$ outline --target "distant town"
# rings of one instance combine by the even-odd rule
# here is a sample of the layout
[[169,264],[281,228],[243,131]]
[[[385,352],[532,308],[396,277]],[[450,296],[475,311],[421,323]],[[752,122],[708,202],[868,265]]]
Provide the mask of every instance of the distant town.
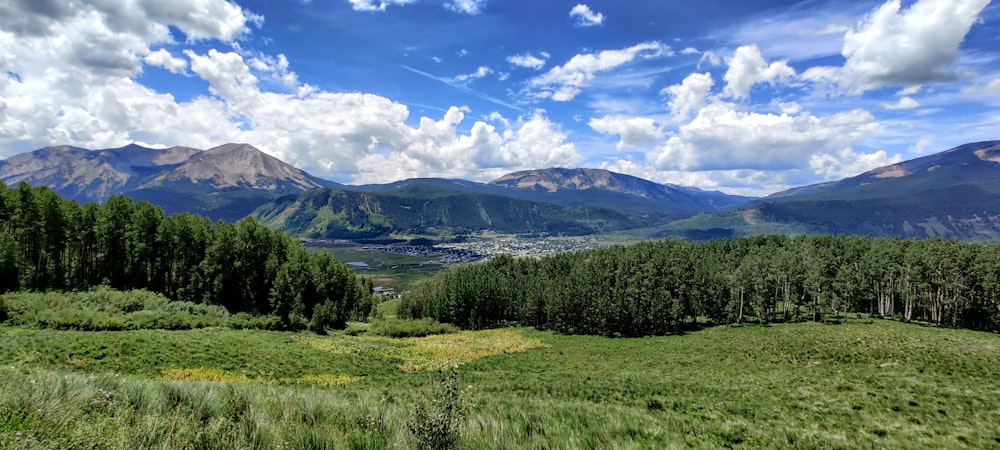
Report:
[[456,243],[448,243],[422,246],[393,244],[381,245],[366,245],[359,247],[366,252],[403,254],[412,256],[433,257],[440,257],[440,263],[444,265],[452,265],[488,259],[496,255],[509,255],[519,257],[539,257],[561,252],[600,248],[602,244],[593,238],[525,238],[511,236],[495,237]]

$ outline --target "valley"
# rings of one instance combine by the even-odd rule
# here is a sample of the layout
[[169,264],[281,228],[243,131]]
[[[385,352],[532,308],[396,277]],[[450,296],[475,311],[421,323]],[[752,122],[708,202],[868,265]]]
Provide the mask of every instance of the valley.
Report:
[[[179,152],[192,166],[152,178],[158,185],[112,194],[101,204],[60,198],[60,184],[37,187],[21,184],[0,189],[0,272],[4,272],[0,309],[0,446],[26,449],[85,448],[771,448],[801,447],[988,448],[1000,443],[999,346],[996,334],[996,245],[978,242],[994,240],[995,142],[973,144],[844,180],[753,199],[660,184],[597,169],[552,169],[513,174],[490,184],[425,178],[383,185],[309,187],[293,180],[311,180],[243,145]],[[270,161],[253,177],[215,171],[224,155],[238,161]],[[236,223],[190,214],[206,210]],[[37,154],[49,158],[64,150],[48,149]],[[452,444],[424,445],[426,438]]]

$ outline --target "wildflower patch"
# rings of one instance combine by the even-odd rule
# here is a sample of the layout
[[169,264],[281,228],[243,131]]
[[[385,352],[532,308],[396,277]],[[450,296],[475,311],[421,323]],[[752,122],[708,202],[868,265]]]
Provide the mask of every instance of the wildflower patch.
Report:
[[544,346],[540,340],[523,336],[514,328],[489,330],[469,331],[415,338],[393,338],[374,336],[296,337],[296,341],[336,355],[354,354],[394,361],[399,369],[408,373],[427,370],[439,370],[473,361],[479,359],[509,353],[517,353]]

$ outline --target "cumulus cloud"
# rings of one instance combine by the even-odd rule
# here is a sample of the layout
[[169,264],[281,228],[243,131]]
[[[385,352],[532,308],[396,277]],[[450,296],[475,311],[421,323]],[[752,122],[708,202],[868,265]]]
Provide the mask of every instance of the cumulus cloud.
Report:
[[181,74],[185,72],[187,68],[187,61],[181,58],[174,57],[170,52],[162,48],[148,54],[142,59],[145,63],[151,66],[159,67],[174,73]]
[[582,27],[586,27],[602,25],[606,17],[601,12],[594,12],[587,4],[578,4],[570,10],[569,16],[576,19],[576,25]]
[[[319,175],[344,177],[359,174],[358,179],[385,181],[421,175],[484,177],[488,172],[548,165],[570,165],[582,159],[563,131],[540,112],[511,120],[498,117],[502,130],[480,120],[464,128],[467,109],[451,108],[439,120],[420,118],[418,126],[409,126],[410,112],[406,106],[373,94],[328,92],[299,81],[286,57],[249,51],[231,42],[229,50],[214,48],[198,51],[188,48],[176,55],[165,49],[152,50],[152,46],[170,42],[169,27],[186,28],[171,22],[149,23],[129,33],[109,24],[107,15],[66,10],[60,26],[45,28],[47,34],[17,33],[0,21],[0,69],[11,74],[0,81],[0,148],[15,151],[56,144],[69,144],[92,148],[114,147],[136,142],[152,145],[183,145],[206,148],[229,142],[248,142],[281,159]],[[139,84],[137,78],[145,64],[195,76],[209,84],[205,94],[184,102]],[[99,50],[107,61],[74,59],[72,43],[82,37],[104,36]],[[223,27],[218,27],[217,39],[233,36]],[[470,74],[469,79],[483,74],[487,69]],[[364,165],[385,159],[382,166]],[[67,42],[65,49],[51,42]]]
[[513,65],[520,67],[538,70],[542,69],[545,65],[550,54],[544,52],[539,55],[542,57],[535,56],[529,53],[507,56],[506,61]]
[[724,90],[724,95],[735,98],[746,98],[753,86],[759,83],[774,84],[779,81],[785,81],[795,76],[796,72],[783,61],[779,61],[768,64],[756,45],[740,46],[734,53],[732,57],[727,59],[729,67],[724,76],[726,83]]
[[619,115],[608,115],[600,118],[593,118],[587,123],[591,128],[600,133],[608,135],[619,135],[620,139],[616,146],[617,150],[645,147],[651,145],[664,136],[661,127],[657,126],[654,119],[645,117],[634,117]]
[[583,88],[589,86],[594,80],[598,73],[609,71],[639,58],[649,59],[659,57],[670,53],[670,47],[656,41],[637,44],[620,50],[606,50],[596,53],[580,54],[576,55],[563,65],[554,67],[547,72],[530,80],[528,85],[533,91],[529,94],[537,99],[551,99],[558,102],[563,102],[572,100],[581,93]]
[[730,104],[718,102],[705,106],[691,122],[683,126],[661,146],[648,154],[648,159],[660,170],[726,170],[735,169],[778,170],[802,168],[807,165],[810,156],[818,152],[833,152],[852,145],[872,135],[882,128],[868,111],[856,110],[819,118],[806,112],[798,114],[767,114],[740,111]]
[[486,0],[452,0],[452,1],[445,3],[445,7],[453,11],[466,14],[473,15],[479,14],[486,3]]
[[422,117],[419,127],[408,132],[407,143],[387,152],[365,155],[358,164],[359,171],[352,181],[359,183],[385,182],[410,177],[414,174],[435,177],[465,177],[485,182],[512,171],[541,167],[570,166],[579,162],[582,158],[558,126],[540,112],[513,122],[496,114],[491,115],[491,120],[501,123],[506,129],[499,132],[494,126],[481,121],[474,122],[468,135],[459,134],[456,127],[464,121],[464,111],[453,107],[438,121]]
[[848,147],[834,153],[826,153],[816,154],[811,157],[809,163],[810,169],[825,180],[837,180],[858,175],[876,168],[898,163],[904,159],[898,154],[890,156],[883,150],[879,150],[873,153],[857,153]]
[[687,76],[681,83],[667,87],[662,92],[670,96],[668,104],[671,111],[671,117],[676,121],[680,122],[689,119],[692,114],[703,107],[714,83],[711,73],[693,73]]
[[845,34],[842,54],[846,60],[843,67],[820,66],[809,69],[802,76],[807,79],[834,84],[843,92],[857,94],[887,86],[922,84],[950,80],[956,77],[954,66],[962,42],[982,10],[989,4],[991,0],[919,0],[904,11],[900,0],[888,0]]
[[911,97],[905,96],[899,99],[896,103],[892,103],[884,102],[880,105],[884,108],[888,110],[906,110],[918,108],[920,105],[920,103]]

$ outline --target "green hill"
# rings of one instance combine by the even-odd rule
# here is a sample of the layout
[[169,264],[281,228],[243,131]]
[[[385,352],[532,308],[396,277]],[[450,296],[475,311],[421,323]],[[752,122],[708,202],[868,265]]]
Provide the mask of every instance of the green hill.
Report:
[[332,189],[317,189],[297,195],[284,196],[257,209],[252,216],[269,226],[299,237],[352,239],[382,237],[394,233],[430,235],[458,235],[487,230],[500,233],[541,233],[563,235],[579,235],[633,228],[636,224],[623,214],[610,209],[556,204],[522,199],[513,197],[444,187],[425,182],[414,181],[391,191],[364,192]]

